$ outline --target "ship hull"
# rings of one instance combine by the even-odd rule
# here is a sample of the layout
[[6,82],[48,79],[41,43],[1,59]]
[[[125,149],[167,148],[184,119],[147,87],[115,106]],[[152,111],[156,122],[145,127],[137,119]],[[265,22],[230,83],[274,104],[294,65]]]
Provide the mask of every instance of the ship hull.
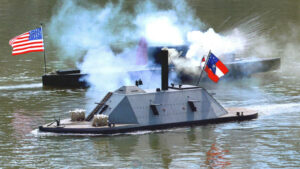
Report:
[[200,120],[192,121],[181,122],[162,124],[147,125],[129,124],[124,124],[118,125],[117,123],[115,127],[107,127],[109,126],[101,127],[87,127],[86,124],[80,124],[81,122],[72,126],[64,125],[64,122],[62,122],[61,126],[51,126],[47,125],[41,126],[39,127],[39,131],[44,132],[58,133],[75,134],[110,134],[127,133],[139,131],[143,131],[160,130],[172,128],[185,127],[200,126],[202,125],[215,124],[233,122],[240,122],[244,121],[251,120],[258,118],[258,113],[256,112],[246,112],[245,111],[243,115],[237,115],[236,112],[232,112],[222,117],[211,119]]
[[42,78],[43,86],[48,87],[46,86],[50,87],[69,88],[85,88],[89,87],[88,83],[83,79],[88,75],[79,73],[74,74],[70,73],[72,74],[47,74],[42,76]]

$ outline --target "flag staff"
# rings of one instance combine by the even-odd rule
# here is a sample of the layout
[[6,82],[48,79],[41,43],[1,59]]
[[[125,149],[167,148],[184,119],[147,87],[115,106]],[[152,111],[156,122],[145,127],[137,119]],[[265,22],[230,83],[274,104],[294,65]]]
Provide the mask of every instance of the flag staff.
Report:
[[[205,63],[202,70],[201,71],[199,78],[197,82],[197,86],[198,86],[202,77],[203,72],[209,59],[211,54],[211,50],[209,50],[208,56],[206,60],[205,59]],[[201,58],[200,64],[200,68],[201,68],[201,64],[202,60]],[[205,57],[204,55],[203,57]]]
[[43,42],[44,50],[44,72],[46,75],[46,57],[45,46],[43,34],[43,30],[42,26],[43,28],[43,23],[39,24],[41,25],[42,35]]

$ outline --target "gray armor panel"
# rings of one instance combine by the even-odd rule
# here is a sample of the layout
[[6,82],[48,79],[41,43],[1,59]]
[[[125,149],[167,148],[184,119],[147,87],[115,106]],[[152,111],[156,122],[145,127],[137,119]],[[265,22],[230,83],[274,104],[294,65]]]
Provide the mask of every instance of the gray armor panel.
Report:
[[[181,122],[210,119],[216,118],[227,113],[225,109],[211,96],[208,93],[205,89],[201,88],[183,89],[185,88],[177,89],[171,89],[164,91],[145,91],[135,86],[131,86],[129,87],[122,87],[116,91],[114,93],[110,99],[105,103],[108,105],[108,109],[103,114],[109,115],[109,121],[114,123],[137,124],[143,125],[160,124]],[[156,115],[151,108],[151,104],[156,109],[158,114]],[[194,105],[194,112],[193,110],[190,104]]]

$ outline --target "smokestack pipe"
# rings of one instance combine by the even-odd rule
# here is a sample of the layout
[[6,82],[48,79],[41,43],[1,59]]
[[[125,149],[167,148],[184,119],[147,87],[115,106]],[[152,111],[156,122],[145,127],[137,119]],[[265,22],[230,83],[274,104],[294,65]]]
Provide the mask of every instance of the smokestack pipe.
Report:
[[164,90],[168,90],[168,76],[169,72],[168,65],[168,52],[167,50],[163,50],[158,53],[158,58],[160,58],[161,62],[161,89]]

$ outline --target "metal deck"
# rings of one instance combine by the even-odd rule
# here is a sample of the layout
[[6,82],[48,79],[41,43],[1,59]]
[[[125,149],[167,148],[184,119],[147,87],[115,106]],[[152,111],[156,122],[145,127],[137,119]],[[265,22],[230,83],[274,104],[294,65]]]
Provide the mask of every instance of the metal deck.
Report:
[[228,114],[220,116],[219,118],[211,119],[207,119],[194,121],[171,123],[155,125],[150,125],[128,124],[117,124],[113,127],[105,126],[93,127],[91,121],[80,121],[74,122],[69,119],[65,119],[60,121],[61,123],[59,127],[53,122],[39,127],[40,131],[46,132],[63,133],[98,134],[108,134],[123,133],[136,131],[143,130],[152,130],[172,128],[177,127],[190,126],[194,126],[212,124],[230,122],[238,121],[242,121],[256,119],[258,116],[258,112],[254,110],[243,108],[227,108]]

